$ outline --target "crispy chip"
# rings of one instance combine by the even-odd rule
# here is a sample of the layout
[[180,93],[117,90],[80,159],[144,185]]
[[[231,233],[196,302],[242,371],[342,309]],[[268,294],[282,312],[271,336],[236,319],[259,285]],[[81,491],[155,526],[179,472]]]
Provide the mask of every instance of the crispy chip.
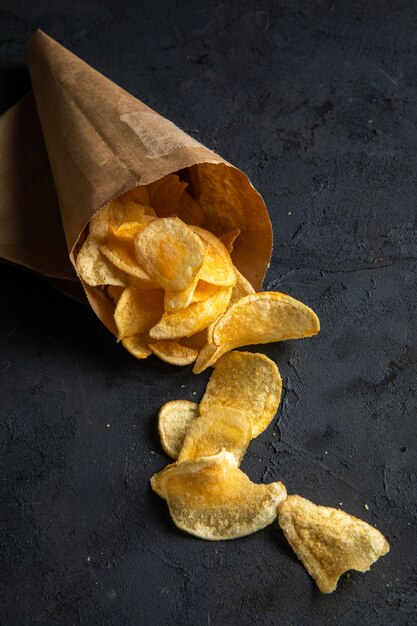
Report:
[[192,296],[192,302],[199,302],[205,299],[214,294],[217,290],[219,286],[212,284],[208,283],[202,280],[198,280],[198,282]]
[[194,420],[189,426],[178,460],[180,462],[218,454],[224,449],[232,453],[239,464],[251,440],[252,430],[251,420],[241,411],[231,408],[214,406],[211,410]]
[[185,366],[194,362],[198,354],[198,351],[189,347],[184,346],[175,341],[157,341],[149,344],[149,347],[155,355],[159,357],[162,360],[173,365]]
[[150,197],[150,202],[159,217],[170,217],[177,214],[180,207],[181,199],[188,184],[179,180],[179,177],[175,174],[170,174],[156,181],[155,181],[148,186]]
[[165,291],[164,307],[166,313],[172,313],[177,312],[189,306],[194,299],[194,293],[196,289],[197,285],[199,281],[198,273],[192,282],[185,290],[177,292],[169,291]]
[[200,351],[202,347],[206,344],[207,340],[207,329],[203,329],[197,333],[188,337],[181,338],[181,344],[194,349]]
[[162,448],[170,458],[177,459],[183,445],[184,439],[193,420],[199,416],[199,407],[197,403],[185,400],[178,400],[168,402],[161,407],[158,417],[158,427]]
[[335,590],[340,576],[347,571],[352,569],[362,572],[368,571],[371,565],[380,557],[385,555],[389,550],[389,544],[381,533],[372,526],[340,510],[316,505],[310,501],[297,495],[291,495],[279,508],[278,521],[288,541],[311,576],[315,579],[318,586],[323,593],[329,593]]
[[116,267],[101,253],[99,245],[95,239],[90,236],[88,236],[80,250],[77,256],[76,262],[77,270],[83,281],[91,286],[107,285],[120,286],[125,286],[127,283],[127,279],[124,273]]
[[137,289],[133,287],[128,287],[124,291],[117,304],[114,316],[115,321],[118,331],[118,340],[128,337],[146,332],[159,320],[163,312],[163,299],[164,295],[162,289],[145,290]]
[[232,288],[226,287],[221,287],[211,296],[199,302],[193,303],[186,308],[176,313],[170,314],[164,314],[159,322],[150,330],[150,335],[153,339],[166,340],[178,339],[182,337],[187,337],[196,333],[205,328],[222,314],[228,305],[230,299]]
[[122,196],[120,199],[112,201],[92,216],[89,223],[89,235],[101,244],[105,244],[107,240],[109,226],[112,225],[116,227],[121,225],[124,222],[143,222],[145,217],[145,211],[149,208],[130,200],[126,200],[124,205],[121,200]]
[[281,398],[282,384],[281,378],[276,364],[263,354],[234,351],[223,356],[216,364],[200,404],[200,415],[210,414],[214,409],[222,409],[231,408],[244,413],[252,425],[251,438],[256,437],[266,429],[275,415]]
[[151,478],[151,485],[156,493],[167,500],[171,516],[177,527],[195,536],[209,540],[222,540],[233,539],[253,533],[272,523],[276,516],[278,506],[287,497],[284,485],[280,482],[268,484],[254,484],[237,466],[237,462],[233,454],[223,450],[218,455],[173,464]]
[[154,221],[146,226],[137,236],[135,241],[136,249],[136,257],[147,273],[165,290],[178,292],[187,289],[193,282],[203,263],[204,255],[204,247],[199,237],[183,222],[177,218],[165,218]]
[[148,346],[149,338],[148,333],[142,333],[132,336],[123,338],[122,341],[123,346],[134,356],[139,359],[143,359],[153,353]]
[[235,302],[248,295],[256,293],[249,281],[235,268],[234,268],[236,275],[236,283],[233,289],[230,304],[229,306]]
[[198,203],[194,199],[187,191],[184,191],[181,197],[180,197],[178,206],[175,214],[187,224],[203,227],[205,223],[205,213]]
[[145,228],[142,223],[128,222],[116,227],[109,223],[108,232],[108,238],[107,243],[100,246],[101,253],[119,269],[125,272],[135,279],[134,287],[153,288],[159,286],[139,264],[136,258],[135,251],[135,235]]
[[214,364],[227,350],[214,346],[211,342],[207,342],[200,350],[193,369],[193,374],[198,374]]
[[117,198],[118,202],[122,204],[132,201],[138,204],[149,207],[151,203],[150,195],[148,187],[144,185],[140,185],[126,192]]
[[204,245],[204,261],[199,274],[199,279],[208,283],[223,286],[234,286],[236,282],[236,276],[230,256],[222,242],[214,235],[210,232],[199,227],[193,226],[192,229],[200,238]]
[[222,234],[219,239],[223,244],[227,250],[230,255],[233,251],[234,243],[238,237],[241,233],[241,230],[239,228],[235,228]]

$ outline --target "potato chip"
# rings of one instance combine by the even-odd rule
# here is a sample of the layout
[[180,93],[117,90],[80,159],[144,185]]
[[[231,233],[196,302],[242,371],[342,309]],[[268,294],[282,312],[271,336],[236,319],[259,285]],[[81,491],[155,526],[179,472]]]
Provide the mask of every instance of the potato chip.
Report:
[[143,333],[132,336],[123,338],[122,341],[123,346],[134,356],[139,359],[143,359],[152,354],[152,350],[148,347],[149,337],[148,333]]
[[192,302],[199,302],[205,299],[214,294],[217,290],[219,286],[212,284],[208,283],[202,280],[198,280],[198,282],[192,296]]
[[107,243],[100,246],[100,250],[105,257],[119,269],[125,272],[136,279],[134,286],[146,288],[154,288],[159,286],[139,264],[136,258],[135,251],[135,235],[144,228],[143,224],[130,222],[117,227],[110,224],[108,230],[108,238]]
[[162,289],[143,290],[132,287],[128,287],[124,291],[117,304],[114,315],[114,319],[118,330],[118,340],[128,337],[146,332],[159,320],[163,312],[163,299],[164,295]]
[[77,256],[76,261],[77,271],[84,282],[91,286],[108,285],[119,286],[123,286],[127,285],[127,280],[126,276],[121,270],[116,267],[101,253],[99,245],[95,239],[88,235]]
[[252,427],[251,420],[241,411],[227,407],[214,407],[190,423],[178,460],[180,462],[218,454],[223,450],[231,452],[239,463],[247,449],[252,435]]
[[149,344],[149,347],[155,355],[159,357],[162,360],[173,365],[185,366],[194,362],[198,354],[198,351],[189,347],[184,346],[175,341],[157,341]]
[[178,400],[168,402],[161,407],[158,417],[158,427],[162,448],[170,458],[177,459],[183,445],[184,440],[192,421],[199,416],[199,407],[197,403],[185,400]]
[[249,281],[235,268],[234,268],[236,275],[236,283],[233,289],[231,299],[229,306],[235,302],[248,295],[256,293]]
[[112,225],[116,227],[125,222],[143,222],[145,217],[146,207],[130,200],[122,203],[122,196],[116,200],[112,201],[92,216],[89,223],[89,233],[91,237],[101,244],[105,244],[107,240],[109,226]]
[[135,243],[136,249],[136,257],[140,264],[151,277],[165,290],[178,292],[187,289],[194,280],[203,263],[204,257],[204,247],[199,237],[183,222],[177,218],[165,218],[154,221],[146,226],[136,237]]
[[368,571],[371,565],[380,557],[385,555],[389,550],[389,544],[381,533],[372,526],[340,510],[323,506],[318,506],[308,500],[296,495],[291,495],[280,506],[278,516],[279,523],[289,543],[310,574],[315,580],[320,590],[324,593],[329,593],[335,590],[340,576],[347,571],[352,569],[362,572]]
[[227,250],[230,255],[233,251],[234,243],[238,237],[241,233],[241,231],[239,228],[235,228],[231,230],[224,233],[220,236],[219,235],[219,239],[223,244]]
[[177,312],[187,307],[194,300],[193,296],[199,281],[198,273],[192,282],[185,290],[177,292],[169,291],[165,291],[164,307],[166,313],[172,313]]
[[118,302],[124,290],[124,287],[108,285],[107,288],[107,292],[115,304]]
[[192,225],[203,227],[205,223],[205,213],[198,203],[194,199],[187,191],[184,191],[179,200],[178,206],[175,212],[176,215],[187,224]]
[[217,455],[173,464],[151,478],[151,485],[155,492],[167,501],[172,519],[179,528],[193,535],[208,540],[224,540],[238,538],[255,532],[270,524],[276,517],[279,504],[286,498],[286,489],[281,482],[266,484],[254,484],[237,466],[237,462],[233,454],[224,450]]
[[200,351],[202,347],[206,344],[207,340],[207,329],[203,329],[197,333],[188,337],[181,338],[181,344],[194,349]]
[[141,185],[135,187],[119,196],[116,200],[122,204],[132,201],[136,203],[150,208],[151,202],[150,196],[149,189],[147,185]]
[[224,350],[224,348],[214,346],[209,340],[200,350],[193,369],[193,374],[198,374],[214,364],[227,350]]
[[170,174],[152,183],[148,186],[150,197],[150,202],[159,217],[170,217],[179,213],[181,199],[188,185],[186,182],[181,182],[177,174]]
[[205,328],[222,314],[228,305],[230,299],[232,288],[226,287],[222,287],[217,290],[215,294],[199,302],[193,303],[186,308],[176,313],[168,314],[164,313],[160,321],[150,330],[150,335],[153,339],[164,340],[178,339],[182,337],[187,337],[196,333]]
[[236,276],[232,262],[226,248],[218,238],[210,232],[195,226],[191,226],[192,230],[199,236],[204,245],[204,261],[199,274],[199,279],[208,283],[223,286],[233,286],[236,282]]
[[251,438],[256,437],[266,429],[275,415],[280,401],[282,389],[282,381],[276,364],[263,354],[234,351],[225,355],[217,361],[200,404],[200,415],[210,414],[214,409],[231,409],[243,412],[252,425]]

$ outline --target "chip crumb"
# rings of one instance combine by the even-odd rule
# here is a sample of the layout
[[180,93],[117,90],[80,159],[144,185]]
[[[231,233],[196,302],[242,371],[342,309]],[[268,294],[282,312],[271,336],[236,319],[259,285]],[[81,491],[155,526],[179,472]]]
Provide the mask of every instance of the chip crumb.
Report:
[[368,510],[369,510],[369,505],[365,503],[364,506],[365,509]]
[[108,422],[106,425],[107,428],[110,428],[110,424]]

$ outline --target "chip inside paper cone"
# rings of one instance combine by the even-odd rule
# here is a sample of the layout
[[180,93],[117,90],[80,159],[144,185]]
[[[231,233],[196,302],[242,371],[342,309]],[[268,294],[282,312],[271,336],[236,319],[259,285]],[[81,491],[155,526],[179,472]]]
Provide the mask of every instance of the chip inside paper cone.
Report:
[[315,580],[320,590],[324,593],[329,593],[335,590],[340,576],[348,570],[355,570],[366,573],[374,562],[389,551],[389,544],[381,533],[372,526],[340,510],[328,507],[316,505],[310,501],[297,495],[291,495],[280,505],[278,519],[285,536],[299,558],[303,563],[309,573]]
[[225,450],[216,455],[173,464],[152,477],[151,483],[153,490],[166,500],[174,523],[181,529],[191,534],[206,540],[222,540],[233,539],[253,533],[272,523],[277,513],[278,506],[286,498],[286,490],[281,482],[266,484],[254,484],[238,467],[234,455]]

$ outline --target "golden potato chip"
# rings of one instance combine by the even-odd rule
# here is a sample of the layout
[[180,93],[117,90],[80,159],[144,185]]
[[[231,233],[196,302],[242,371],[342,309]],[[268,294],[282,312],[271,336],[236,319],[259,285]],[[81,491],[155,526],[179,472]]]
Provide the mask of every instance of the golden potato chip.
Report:
[[197,333],[188,337],[181,338],[181,344],[194,349],[200,351],[202,347],[206,344],[207,340],[207,329],[203,329]]
[[234,268],[236,275],[236,283],[233,289],[231,299],[229,306],[235,302],[248,295],[256,293],[249,281],[235,268]]
[[155,492],[167,501],[172,519],[179,528],[193,535],[208,540],[224,540],[238,538],[255,532],[270,524],[276,517],[279,504],[287,497],[284,485],[280,482],[268,484],[254,484],[237,466],[237,462],[233,454],[223,450],[218,455],[173,464],[151,478],[151,485]]
[[185,400],[178,400],[168,402],[161,407],[158,417],[158,427],[162,448],[170,458],[177,459],[183,445],[184,440],[192,421],[199,416],[199,407],[197,403]]
[[148,333],[142,333],[132,336],[123,338],[122,341],[123,346],[134,356],[139,359],[147,358],[152,352],[148,345],[149,339]]
[[135,238],[136,257],[140,264],[151,277],[165,290],[178,292],[187,289],[193,282],[203,263],[204,257],[204,247],[199,237],[183,222],[177,218],[163,218],[149,223]]
[[223,450],[231,452],[239,463],[247,449],[252,435],[252,427],[251,420],[241,411],[232,408],[220,406],[216,406],[190,423],[178,460],[180,462],[218,454]]
[[118,302],[124,290],[124,287],[108,285],[107,288],[107,292],[115,304]]
[[250,422],[252,427],[251,438],[256,437],[266,429],[275,415],[281,398],[282,386],[281,376],[275,363],[263,354],[234,351],[225,355],[217,361],[200,404],[200,415],[210,414],[215,409],[231,409],[243,412]]
[[165,291],[164,307],[166,313],[172,313],[177,312],[187,307],[194,300],[193,296],[199,281],[198,278],[198,273],[192,282],[185,290],[177,292],[169,291]]
[[197,350],[182,345],[178,342],[174,341],[157,341],[149,344],[149,347],[155,355],[159,357],[162,360],[173,365],[185,366],[194,362],[198,354]]
[[159,217],[170,217],[177,214],[180,206],[181,197],[182,197],[188,185],[186,182],[181,182],[177,174],[170,174],[152,183],[148,186],[150,197],[150,202]]
[[83,281],[91,286],[107,285],[120,286],[124,286],[128,283],[126,276],[121,270],[116,267],[101,253],[99,245],[95,239],[88,235],[77,256],[76,261],[77,270]]
[[152,288],[159,286],[139,264],[136,258],[135,251],[135,235],[144,228],[143,224],[133,222],[129,222],[115,228],[111,223],[108,228],[108,238],[107,243],[100,246],[100,250],[105,257],[119,269],[127,273],[130,276],[135,278],[135,287]]
[[117,304],[114,315],[114,319],[118,330],[118,340],[128,337],[146,332],[159,320],[163,312],[163,299],[164,295],[162,289],[145,290],[137,289],[133,287],[128,287],[124,291]]
[[195,334],[206,327],[220,316],[226,308],[230,299],[232,288],[228,287],[221,287],[211,296],[202,301],[190,304],[188,307],[176,313],[168,314],[164,313],[160,321],[150,330],[150,335],[153,339],[164,340],[168,340],[177,339]]
[[89,223],[89,235],[99,243],[105,244],[107,240],[109,226],[112,225],[116,227],[121,225],[124,222],[144,222],[146,207],[131,201],[126,201],[124,205],[119,199],[110,202],[104,207],[93,215]]
[[200,350],[193,369],[193,374],[198,374],[205,370],[208,367],[212,366],[227,350],[224,350],[224,348],[214,346],[209,340]]
[[130,190],[119,196],[116,200],[122,204],[132,201],[138,204],[149,207],[151,203],[150,195],[148,187],[149,186],[141,185]]
[[205,299],[214,294],[217,290],[219,286],[212,284],[208,283],[202,280],[198,280],[197,284],[194,291],[192,295],[192,302],[198,302]]
[[177,216],[187,224],[203,227],[205,223],[205,213],[198,203],[194,199],[187,191],[184,191],[179,200],[178,206],[175,212]]
[[219,235],[219,239],[223,244],[227,250],[230,255],[233,251],[234,243],[238,237],[241,233],[241,231],[239,228],[235,228],[231,230],[224,233],[220,236]]
[[192,230],[199,236],[204,245],[204,261],[199,274],[200,280],[213,284],[221,286],[234,286],[236,282],[236,276],[230,256],[222,242],[214,235],[210,232],[196,226],[191,226]]
[[389,550],[389,544],[381,533],[372,526],[340,510],[323,506],[318,506],[308,500],[297,495],[293,495],[280,505],[278,516],[278,521],[289,543],[310,574],[315,580],[320,590],[324,593],[329,593],[335,590],[340,576],[347,571],[352,569],[362,572],[368,571],[371,565],[380,557],[385,555]]

